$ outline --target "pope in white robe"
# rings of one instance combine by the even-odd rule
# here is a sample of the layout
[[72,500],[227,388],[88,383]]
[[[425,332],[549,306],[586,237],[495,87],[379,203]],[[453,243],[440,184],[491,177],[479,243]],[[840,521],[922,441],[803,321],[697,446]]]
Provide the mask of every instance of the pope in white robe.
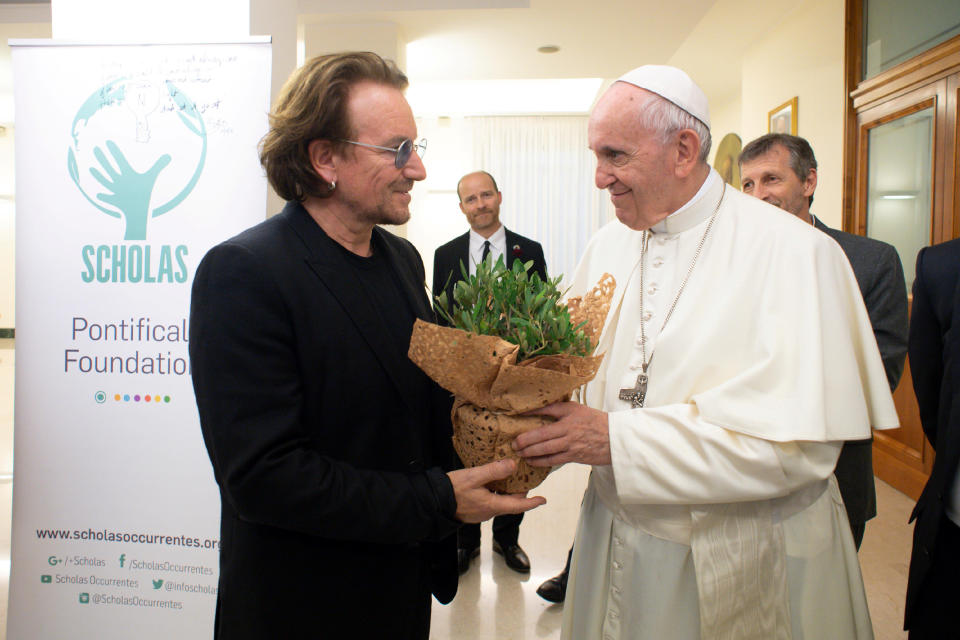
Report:
[[[636,115],[652,100],[682,110],[708,128],[709,120],[704,94],[678,69],[650,66],[629,72],[602,97],[590,119],[590,143],[598,158],[597,185],[611,191],[619,219],[604,226],[591,241],[573,279],[570,295],[584,294],[608,271],[618,284],[596,352],[606,355],[596,379],[585,390],[586,407],[569,402],[544,409],[560,421],[519,437],[515,446],[531,463],[553,465],[571,461],[594,464],[582,508],[564,609],[562,638],[572,640],[808,640],[873,638],[856,551],[833,472],[843,441],[869,438],[871,428],[897,427],[897,418],[872,330],[854,275],[841,248],[829,237],[780,210],[729,187],[705,163],[701,143],[709,130],[695,127],[661,134]],[[645,362],[647,379],[642,407],[635,404]]]

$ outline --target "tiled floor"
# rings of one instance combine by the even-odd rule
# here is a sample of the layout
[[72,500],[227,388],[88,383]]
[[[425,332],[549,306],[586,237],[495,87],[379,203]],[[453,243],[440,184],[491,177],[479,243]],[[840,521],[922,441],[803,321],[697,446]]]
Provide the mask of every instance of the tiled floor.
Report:
[[535,638],[559,638],[562,605],[553,605],[537,596],[535,592],[540,583],[558,573],[563,568],[568,550],[574,536],[580,501],[585,487],[588,469],[579,465],[566,465],[553,473],[530,495],[541,495],[547,498],[547,504],[526,514],[520,530],[520,544],[530,556],[531,571],[530,575],[521,575],[507,568],[502,559],[491,551],[492,536],[489,522],[482,525],[481,555],[461,579],[457,596],[449,606],[443,606],[434,601],[431,640],[461,639],[466,640],[517,640]]
[[902,630],[905,595],[912,541],[913,526],[906,524],[915,502],[885,483],[877,480],[878,516],[867,524],[864,541],[859,554],[876,640],[903,640],[908,635]]
[[[536,493],[547,498],[548,504],[528,514],[521,528],[520,542],[531,558],[532,570],[530,577],[519,575],[506,568],[501,558],[491,553],[489,524],[484,525],[481,557],[461,579],[458,595],[450,605],[444,607],[434,602],[431,640],[511,640],[556,639],[560,637],[561,605],[551,605],[534,594],[538,585],[561,569],[573,534],[580,496],[586,481],[586,473],[581,467],[567,466],[552,474]],[[876,640],[904,640],[907,634],[902,631],[903,606],[911,544],[912,527],[906,524],[914,502],[885,483],[877,480],[878,516],[868,523],[860,556]]]
[[[525,577],[506,568],[501,558],[491,552],[489,523],[483,526],[482,554],[462,578],[457,598],[448,606],[434,604],[431,640],[523,640],[559,638],[562,606],[549,604],[535,594],[536,587],[561,569],[573,535],[581,497],[586,481],[586,468],[570,465],[553,473],[534,493],[545,496],[549,503],[526,515],[521,530],[520,542],[531,558],[532,573]],[[903,640],[907,635],[901,630],[904,598],[912,528],[906,524],[913,501],[882,482],[877,482],[879,516],[868,524],[860,557],[877,640]],[[0,520],[0,640],[5,639],[10,545],[11,482],[4,476],[12,471],[9,462],[12,448],[14,340],[0,339],[0,467]]]

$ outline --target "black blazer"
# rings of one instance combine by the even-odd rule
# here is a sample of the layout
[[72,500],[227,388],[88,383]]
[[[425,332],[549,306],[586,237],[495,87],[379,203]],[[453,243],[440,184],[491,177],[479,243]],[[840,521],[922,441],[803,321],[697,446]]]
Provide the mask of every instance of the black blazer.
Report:
[[[460,265],[461,261],[469,268],[469,231],[436,249],[434,259],[434,273],[432,290],[435,304],[436,298],[445,290],[447,294],[448,305],[453,305],[453,290],[455,283],[463,279]],[[534,263],[529,273],[538,273],[542,279],[547,280],[546,265],[541,244],[505,228],[507,268],[512,268],[514,262],[519,259],[523,262],[533,260]]]
[[905,615],[905,628],[909,628],[913,612],[933,555],[947,494],[957,474],[960,455],[960,238],[922,249],[918,254],[913,292],[909,353],[914,389],[918,402],[923,431],[936,452],[933,469],[911,516],[911,521],[916,520],[908,582]]
[[[430,381],[401,370],[408,346],[393,344],[386,324],[349,268],[343,248],[330,239],[299,204],[289,202],[280,214],[211,249],[197,269],[192,292],[189,340],[193,379],[203,435],[221,493],[221,549],[216,638],[343,638],[426,637],[404,630],[412,616],[428,605],[431,590],[444,603],[456,593],[455,497],[444,470],[454,468],[448,395]],[[410,243],[376,227],[376,246],[382,247],[417,317],[434,320],[425,293],[422,261]]]
[[[899,255],[892,245],[878,240],[833,229],[815,218],[815,227],[831,236],[840,246],[848,258],[863,298],[877,343],[891,391],[895,389],[903,372],[907,350],[908,328],[908,307],[904,275]],[[872,458],[872,439],[845,442],[838,460],[835,473],[851,526],[860,526],[876,515],[876,497]]]

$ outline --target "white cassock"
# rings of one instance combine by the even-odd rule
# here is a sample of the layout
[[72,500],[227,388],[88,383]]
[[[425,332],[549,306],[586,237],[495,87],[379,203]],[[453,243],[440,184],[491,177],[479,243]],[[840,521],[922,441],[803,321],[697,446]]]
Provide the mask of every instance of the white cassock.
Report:
[[[829,236],[779,209],[727,187],[718,213],[688,282],[667,324],[660,328],[724,189],[722,179],[713,170],[695,198],[653,228],[644,260],[644,292],[639,289],[642,234],[614,220],[595,234],[576,272],[570,296],[588,291],[606,271],[616,276],[617,288],[597,352],[606,354],[602,369],[586,390],[586,403],[608,412],[612,466],[594,466],[584,498],[564,611],[562,638],[570,640],[809,640],[873,638],[856,551],[833,472],[843,440],[868,439],[871,428],[893,428],[899,424],[871,327],[854,275],[842,250]],[[644,408],[633,409],[617,392],[634,386],[641,365],[640,330],[643,321],[648,355],[654,348]]]

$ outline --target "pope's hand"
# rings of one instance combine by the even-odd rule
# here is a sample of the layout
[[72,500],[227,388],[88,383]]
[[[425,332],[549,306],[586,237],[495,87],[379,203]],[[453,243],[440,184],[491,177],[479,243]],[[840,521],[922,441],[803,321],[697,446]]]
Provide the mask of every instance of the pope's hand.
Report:
[[538,496],[529,498],[524,494],[495,494],[483,486],[492,481],[507,478],[516,470],[516,461],[506,459],[476,467],[449,472],[448,476],[452,484],[457,504],[456,518],[465,523],[475,523],[487,520],[497,515],[522,513],[546,503],[545,498]]
[[574,402],[554,403],[525,415],[544,415],[554,417],[557,421],[519,435],[513,442],[513,448],[532,466],[555,466],[569,462],[593,465],[611,465],[611,458],[609,437],[608,414]]

